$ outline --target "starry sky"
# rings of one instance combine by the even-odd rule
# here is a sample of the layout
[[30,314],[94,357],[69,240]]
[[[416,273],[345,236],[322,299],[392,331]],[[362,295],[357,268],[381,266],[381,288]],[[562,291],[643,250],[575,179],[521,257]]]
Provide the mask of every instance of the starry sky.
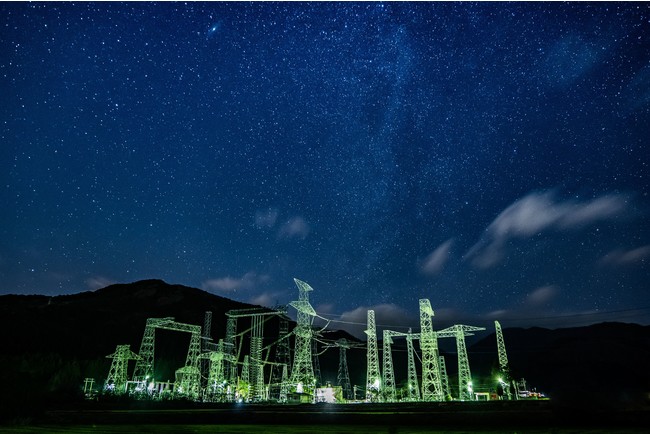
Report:
[[0,294],[67,294],[149,278],[196,287],[236,300],[271,306],[298,299],[294,276],[312,285],[311,302],[322,316],[349,323],[365,321],[367,309],[374,308],[378,324],[417,327],[418,298],[430,298],[438,322],[482,324],[497,318],[506,326],[560,326],[609,320],[650,323],[650,151],[650,5],[644,3],[0,3]]

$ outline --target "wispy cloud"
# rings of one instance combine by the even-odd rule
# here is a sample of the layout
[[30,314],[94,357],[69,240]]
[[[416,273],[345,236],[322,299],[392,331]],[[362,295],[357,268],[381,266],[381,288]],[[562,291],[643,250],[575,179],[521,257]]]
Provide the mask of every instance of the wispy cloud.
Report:
[[439,274],[443,269],[449,258],[451,248],[453,244],[453,239],[449,239],[439,246],[423,260],[420,266],[421,273],[431,276]]
[[263,284],[267,283],[271,278],[267,275],[259,275],[252,271],[251,271],[238,278],[229,276],[206,280],[202,284],[202,289],[208,291],[225,293],[240,290],[249,290],[254,289]]
[[650,245],[646,245],[635,249],[627,250],[617,249],[610,252],[601,259],[600,263],[604,265],[613,266],[629,266],[645,262],[646,258],[650,258]]
[[558,293],[559,289],[556,285],[547,285],[535,289],[530,293],[526,296],[525,303],[528,307],[534,308],[544,305],[548,304],[551,300],[555,298]]
[[286,295],[282,292],[278,292],[266,291],[252,296],[248,301],[251,304],[272,308],[281,303],[279,301]]
[[278,233],[278,237],[282,239],[286,239],[295,238],[305,239],[309,233],[310,229],[309,225],[305,219],[299,216],[294,216],[284,223],[280,229]]
[[85,282],[87,287],[91,290],[95,290],[103,288],[115,283],[113,280],[106,278],[102,276],[95,276],[88,278]]
[[489,268],[500,262],[504,255],[505,244],[510,240],[516,238],[527,238],[549,230],[573,230],[599,221],[612,220],[621,216],[628,210],[628,197],[620,194],[605,195],[591,200],[583,201],[572,200],[558,201],[550,191],[549,192],[532,193],[512,204],[499,214],[485,231],[484,236],[465,254],[465,259],[471,260],[474,265],[480,268]]

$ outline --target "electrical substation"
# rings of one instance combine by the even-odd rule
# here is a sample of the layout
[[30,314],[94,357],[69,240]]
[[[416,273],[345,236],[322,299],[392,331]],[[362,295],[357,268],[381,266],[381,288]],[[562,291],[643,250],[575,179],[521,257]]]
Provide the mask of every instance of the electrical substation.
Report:
[[[115,352],[106,357],[112,359],[102,393],[118,395],[129,395],[137,399],[183,399],[202,402],[279,403],[376,403],[512,400],[528,397],[523,380],[517,381],[511,376],[501,324],[495,320],[495,356],[498,360],[498,375],[488,381],[473,381],[465,338],[486,330],[482,327],[459,324],[437,331],[433,326],[434,311],[428,299],[419,299],[419,332],[390,330],[382,327],[381,359],[374,310],[367,310],[366,342],[356,342],[345,338],[331,339],[325,337],[330,321],[317,314],[309,301],[310,285],[295,278],[299,298],[287,306],[273,309],[256,308],[227,311],[226,336],[216,340],[211,336],[212,312],[206,312],[203,326],[180,323],[172,317],[147,319],[139,351],[133,352],[129,345],[117,345]],[[160,381],[155,375],[156,333],[158,329],[189,334],[190,338],[184,365],[176,370],[174,380]],[[347,353],[352,349],[366,352],[365,384],[351,384]],[[329,350],[338,352],[338,366],[335,383],[322,383],[319,355]],[[439,339],[455,339],[457,361],[446,360],[439,350]],[[396,372],[393,358],[397,339],[401,342],[401,353],[406,353],[406,372]],[[297,320],[293,330],[289,330],[288,308],[295,309]],[[457,375],[450,380],[447,367],[456,363]],[[326,325],[317,329],[313,322],[317,318],[324,320]],[[129,377],[129,361],[134,361],[133,372]],[[275,327],[269,331],[271,318]]]

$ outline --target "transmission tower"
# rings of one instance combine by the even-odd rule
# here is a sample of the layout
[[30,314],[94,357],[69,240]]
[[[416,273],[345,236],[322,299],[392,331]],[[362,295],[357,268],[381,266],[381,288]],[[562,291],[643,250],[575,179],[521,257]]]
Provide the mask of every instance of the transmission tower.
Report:
[[117,345],[115,352],[112,354],[105,357],[113,359],[105,385],[105,389],[110,391],[115,394],[122,394],[126,393],[127,382],[128,360],[140,360],[139,356],[130,350],[130,345]]
[[499,321],[495,321],[496,336],[497,340],[497,345],[499,365],[501,372],[505,375],[509,374],[509,369],[508,360],[502,329]]
[[[312,350],[311,348],[313,361],[314,374],[316,385],[316,387],[320,387],[322,384],[322,380],[320,364],[318,350],[318,343],[316,339],[312,339]],[[316,332],[313,332],[312,337],[314,336]]]
[[[281,399],[282,383],[289,380],[282,377],[285,367],[289,366],[290,362],[289,336],[288,327],[288,319],[284,314],[279,316],[279,339],[276,346],[275,353],[275,362],[272,367],[271,381],[272,389],[270,390],[271,398],[276,399]],[[286,306],[276,306],[275,310],[286,314]]]
[[134,372],[134,381],[145,382],[150,378],[153,379],[154,370],[155,334],[155,329],[161,329],[191,333],[191,338],[186,360],[185,366],[176,371],[176,379],[175,388],[182,394],[194,399],[198,398],[200,386],[199,356],[201,352],[201,327],[199,326],[176,322],[173,317],[168,317],[164,318],[147,318],[145,329],[139,355],[141,359],[136,362],[136,366]]
[[438,337],[454,337],[456,341],[458,360],[458,370],[459,392],[458,399],[462,401],[474,399],[473,388],[469,363],[465,341],[465,336],[473,335],[473,332],[485,330],[486,328],[463,325],[455,325],[438,332]]
[[408,359],[408,401],[420,401],[420,392],[419,385],[415,363],[413,340],[414,338],[410,328],[406,336]]
[[402,333],[390,331],[391,330],[383,330],[383,385],[382,389],[383,395],[383,399],[387,402],[394,402],[396,398],[396,394],[392,353],[392,349],[391,347],[393,343],[392,337],[398,335],[403,335]]
[[209,370],[207,380],[206,396],[209,401],[224,401],[227,390],[227,382],[225,378],[224,367],[224,350],[223,341],[219,340],[216,351],[212,351],[202,354],[200,358],[209,361]]
[[420,323],[421,327],[420,338],[420,343],[422,354],[422,400],[426,402],[443,400],[442,386],[440,376],[437,336],[432,327],[432,318],[434,315],[429,299],[419,299],[420,311]]
[[225,359],[225,372],[226,378],[229,384],[235,384],[238,380],[236,349],[236,339],[237,317],[227,316],[227,320],[226,335],[224,343],[224,351],[227,356]]
[[[211,333],[212,311],[205,311],[204,324],[202,331],[201,349],[201,353],[206,353],[212,343]],[[200,362],[201,374],[201,379],[207,379],[209,376],[210,363],[209,359],[201,358]]]
[[298,393],[305,393],[315,394],[315,381],[311,350],[312,330],[312,323],[313,319],[316,314],[313,308],[309,302],[309,292],[314,290],[306,283],[294,278],[294,280],[299,290],[299,300],[289,304],[297,310],[297,324],[295,330],[295,351],[293,369],[292,367],[290,382]]
[[381,375],[379,367],[378,354],[377,337],[376,333],[375,314],[374,310],[368,310],[367,315],[367,319],[368,329],[364,331],[367,335],[367,369],[366,392],[366,401],[377,401],[379,397],[379,393],[381,384]]
[[289,392],[288,388],[289,384],[288,379],[287,365],[283,365],[282,371],[282,375],[280,391],[279,402],[283,403],[287,401],[288,393]]
[[450,396],[449,383],[444,356],[439,356],[440,366],[440,373],[443,393],[446,401]]
[[351,348],[351,343],[344,338],[336,340],[336,345],[339,349],[339,364],[337,378],[337,384],[342,388],[343,398],[347,400],[352,399],[352,394],[351,383],[349,378],[349,374],[346,355],[347,349]]
[[512,382],[509,365],[502,329],[499,321],[495,321],[495,328],[496,332],[499,366],[502,376],[503,376],[502,381],[504,385],[504,391],[509,400],[512,398],[510,390],[511,380]]
[[225,314],[230,318],[251,317],[249,362],[250,370],[250,392],[248,396],[249,401],[258,402],[264,400],[266,396],[264,382],[264,361],[262,360],[263,328],[263,319],[284,313],[278,311],[265,308],[253,308],[249,309],[244,309],[230,310]]

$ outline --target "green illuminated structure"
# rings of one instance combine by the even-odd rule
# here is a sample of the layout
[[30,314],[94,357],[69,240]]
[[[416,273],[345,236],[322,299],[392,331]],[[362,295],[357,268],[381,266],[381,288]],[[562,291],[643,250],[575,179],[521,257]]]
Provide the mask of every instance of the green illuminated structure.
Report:
[[352,399],[352,390],[349,375],[346,352],[351,347],[351,343],[345,338],[341,338],[336,341],[336,345],[339,349],[339,363],[337,377],[337,384],[342,388],[343,398],[347,400]]
[[451,393],[450,393],[448,376],[446,368],[446,364],[444,356],[439,356],[439,361],[441,381],[442,386],[443,394],[446,400],[450,399]]
[[420,323],[421,327],[420,336],[420,344],[422,355],[422,400],[427,402],[444,400],[440,376],[439,361],[439,353],[437,340],[437,336],[432,327],[432,318],[434,315],[429,299],[419,299],[420,311]]
[[458,360],[458,370],[459,392],[458,399],[462,401],[470,400],[474,399],[470,368],[465,341],[465,336],[473,335],[472,332],[484,330],[486,328],[463,325],[455,325],[437,333],[439,338],[454,337],[456,341]]
[[105,390],[109,391],[115,394],[122,394],[126,393],[128,374],[128,360],[140,360],[139,356],[130,350],[130,345],[117,345],[115,352],[105,357],[108,358],[113,358],[109,372],[105,385]]
[[246,317],[251,319],[249,363],[250,392],[247,399],[253,402],[259,402],[266,399],[266,390],[264,384],[264,362],[262,358],[263,334],[263,323],[269,318],[276,315],[283,315],[284,311],[271,310],[267,308],[251,308],[249,309],[243,309],[231,310],[226,313],[233,330],[227,329],[231,336],[227,335],[226,340],[234,343],[236,323],[230,321],[232,319],[242,318]]
[[510,391],[510,385],[512,381],[510,371],[502,329],[499,321],[495,321],[495,325],[497,344],[498,359],[499,363],[499,367],[502,377],[500,380],[504,389],[506,395],[510,400],[512,397]]
[[383,330],[383,374],[382,395],[384,402],[394,402],[396,398],[395,382],[391,346],[393,342],[392,340],[393,332],[389,330]]
[[495,326],[497,343],[497,347],[499,366],[501,371],[504,375],[509,373],[508,359],[504,340],[503,335],[502,329],[499,321],[495,321]]
[[379,396],[381,381],[381,375],[379,366],[376,328],[375,319],[375,314],[374,310],[367,310],[367,328],[365,332],[367,336],[367,366],[366,389],[366,401],[375,402],[379,400]]
[[418,379],[417,372],[415,364],[414,349],[413,340],[415,337],[412,332],[410,328],[406,336],[408,359],[408,401],[420,401],[420,392]]
[[312,361],[311,342],[313,333],[312,326],[313,319],[316,314],[313,308],[309,302],[309,292],[314,290],[308,284],[300,280],[293,278],[299,290],[299,300],[291,302],[290,305],[296,309],[297,313],[297,324],[294,331],[295,337],[295,352],[293,366],[291,372],[290,382],[292,389],[299,393],[307,393],[315,396],[315,379]]
[[154,379],[155,329],[161,329],[191,333],[190,343],[186,359],[185,366],[176,371],[176,375],[175,392],[188,397],[195,399],[199,397],[200,381],[199,356],[201,351],[201,326],[187,324],[176,322],[173,317],[168,317],[164,318],[149,318],[146,323],[145,330],[141,344],[139,354],[140,358],[136,363],[133,379],[138,382],[145,382],[149,379]]

